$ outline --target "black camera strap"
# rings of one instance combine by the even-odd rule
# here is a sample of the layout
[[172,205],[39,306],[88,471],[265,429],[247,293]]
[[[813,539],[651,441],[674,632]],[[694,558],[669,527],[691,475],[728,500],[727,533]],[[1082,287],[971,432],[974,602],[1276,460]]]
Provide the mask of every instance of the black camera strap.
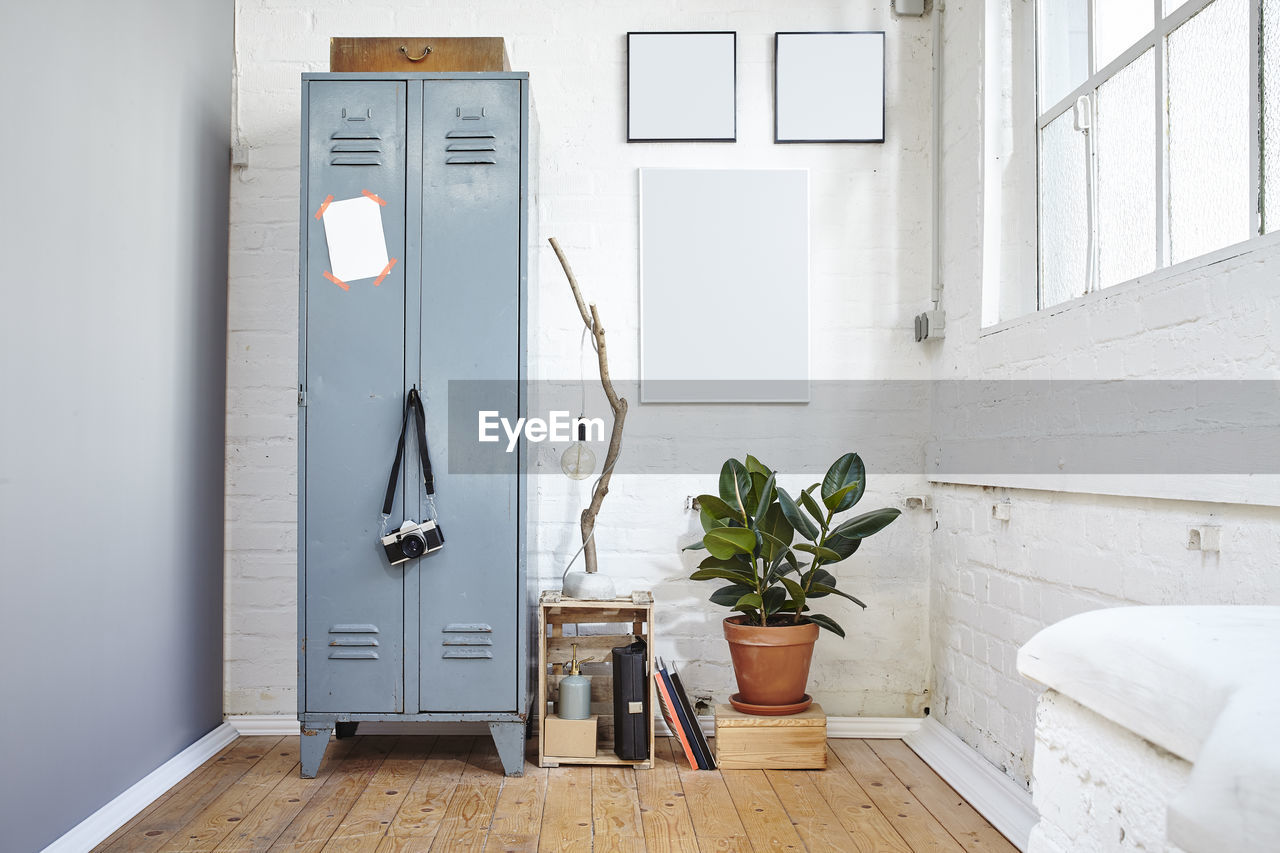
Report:
[[404,453],[406,437],[411,411],[415,418],[418,444],[426,493],[430,498],[435,493],[433,476],[426,438],[424,408],[418,391],[415,386],[407,393],[405,409],[394,461],[391,471],[382,510],[384,518],[389,516],[393,507],[394,497]]

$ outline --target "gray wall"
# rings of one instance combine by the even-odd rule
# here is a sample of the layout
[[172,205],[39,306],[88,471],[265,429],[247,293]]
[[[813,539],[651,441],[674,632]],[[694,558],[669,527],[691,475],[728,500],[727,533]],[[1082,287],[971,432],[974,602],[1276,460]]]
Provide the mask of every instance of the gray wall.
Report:
[[221,720],[223,472],[227,238],[233,3],[161,0],[30,0],[5,3],[0,15],[0,80],[4,80],[3,190],[0,202],[0,624],[0,847],[13,853],[40,849],[217,725]]

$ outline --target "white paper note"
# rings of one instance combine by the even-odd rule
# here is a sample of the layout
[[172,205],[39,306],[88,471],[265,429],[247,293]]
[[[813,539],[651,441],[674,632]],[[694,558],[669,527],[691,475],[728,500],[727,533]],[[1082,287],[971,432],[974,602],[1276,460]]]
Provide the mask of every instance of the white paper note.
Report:
[[330,203],[322,216],[328,249],[332,275],[345,283],[380,275],[389,263],[379,204],[367,195]]

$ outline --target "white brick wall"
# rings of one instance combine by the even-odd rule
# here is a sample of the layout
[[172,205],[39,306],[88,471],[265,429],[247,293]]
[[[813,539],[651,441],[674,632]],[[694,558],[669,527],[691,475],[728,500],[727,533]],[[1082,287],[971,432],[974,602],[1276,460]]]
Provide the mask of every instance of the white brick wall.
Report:
[[[228,450],[226,712],[292,714],[295,710],[295,585],[297,229],[299,73],[325,70],[330,35],[505,35],[513,68],[530,72],[541,133],[539,210],[541,237],[557,236],[607,324],[614,375],[634,378],[637,363],[636,170],[638,166],[810,168],[813,205],[811,301],[813,365],[817,378],[917,378],[929,375],[925,354],[910,340],[911,316],[923,308],[928,296],[930,31],[927,19],[894,18],[886,1],[811,0],[749,4],[725,0],[564,4],[540,0],[353,3],[336,0],[237,0],[237,141],[248,148],[248,163],[233,179],[232,204]],[[911,715],[928,702],[928,513],[909,513],[842,567],[853,591],[872,605],[864,614],[840,609],[850,640],[821,639],[811,686],[831,714]],[[704,602],[710,587],[684,580],[693,561],[677,549],[695,537],[696,518],[683,510],[684,497],[710,489],[709,478],[687,478],[659,467],[615,480],[597,531],[602,566],[624,586],[652,586],[659,600],[659,652],[680,662],[691,690],[725,696],[733,683],[718,625],[722,612]],[[888,36],[888,142],[883,145],[772,145],[772,48],[774,31],[886,29]],[[739,143],[722,145],[626,144],[625,139],[625,33],[629,30],[737,30]],[[531,369],[536,378],[578,378],[580,323],[553,255],[545,247],[531,260],[537,271]],[[586,488],[554,476],[535,478],[539,527],[532,539],[532,569],[550,585],[577,544],[576,521]],[[889,504],[926,488],[920,476],[874,480],[869,506]],[[843,423],[814,416],[814,432],[840,436]]]
[[[1280,604],[1280,576],[1274,555],[1280,550],[1280,511],[1273,507],[1185,501],[1166,493],[1160,499],[938,484],[934,494],[938,527],[932,538],[931,638],[937,687],[932,710],[941,722],[1017,781],[1028,784],[1037,689],[1015,673],[1015,650],[1041,627],[1086,610],[1123,604]],[[938,378],[1057,379],[1133,378],[1276,379],[1280,372],[1275,330],[1280,322],[1280,244],[1269,238],[1254,252],[1209,265],[1157,275],[1152,283],[1122,286],[984,335],[979,328],[982,282],[982,141],[979,123],[965,120],[984,104],[980,68],[984,9],[1001,5],[952,1],[945,11],[944,190],[945,227],[942,235],[948,326],[934,366]],[[1186,550],[1187,527],[1207,523],[1223,527],[1221,554]],[[1002,499],[1011,501],[1009,522],[994,520],[991,506]]]

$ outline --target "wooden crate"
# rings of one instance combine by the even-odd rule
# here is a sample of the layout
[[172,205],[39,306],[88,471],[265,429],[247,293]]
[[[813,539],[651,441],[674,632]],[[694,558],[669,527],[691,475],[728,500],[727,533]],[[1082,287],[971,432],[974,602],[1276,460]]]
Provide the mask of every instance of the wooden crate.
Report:
[[715,708],[715,729],[714,746],[716,764],[723,769],[826,769],[826,716],[819,704],[815,703],[801,713],[785,716],[758,716],[741,713],[728,704],[717,704]]
[[335,37],[330,40],[330,72],[415,72],[452,71],[478,72],[487,71],[511,71],[502,37],[365,37],[359,38]]
[[[654,750],[653,710],[657,708],[652,677],[654,670],[653,596],[647,592],[635,592],[632,597],[605,601],[561,598],[556,592],[544,592],[539,603],[539,688],[537,710],[538,717],[539,767],[554,767],[565,764],[619,765],[652,769]],[[614,752],[613,681],[610,655],[612,648],[632,643],[638,637],[644,638],[647,646],[646,672],[648,676],[650,713],[645,722],[648,730],[649,759],[642,761],[621,760]],[[591,714],[599,716],[597,752],[595,758],[550,756],[545,753],[545,726],[550,704],[558,700],[558,685],[565,676],[560,665],[569,660],[576,642],[579,658],[601,658],[605,660],[582,665],[582,674],[591,676]],[[566,636],[565,626],[573,626],[572,632]],[[599,633],[602,627],[609,633]]]

